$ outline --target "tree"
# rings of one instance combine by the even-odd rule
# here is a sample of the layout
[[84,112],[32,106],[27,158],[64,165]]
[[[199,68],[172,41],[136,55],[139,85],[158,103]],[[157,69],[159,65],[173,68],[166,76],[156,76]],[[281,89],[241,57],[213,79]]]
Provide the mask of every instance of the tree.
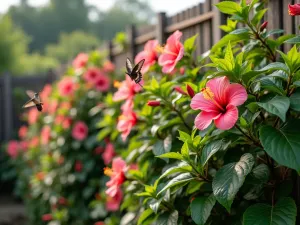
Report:
[[45,51],[47,56],[50,57],[54,58],[58,60],[62,63],[66,63],[67,62],[73,58],[79,53],[82,52],[86,52],[95,49],[100,43],[99,39],[92,35],[84,32],[82,31],[75,31],[71,33],[63,33],[60,35],[58,43],[54,44],[51,44],[47,45]]

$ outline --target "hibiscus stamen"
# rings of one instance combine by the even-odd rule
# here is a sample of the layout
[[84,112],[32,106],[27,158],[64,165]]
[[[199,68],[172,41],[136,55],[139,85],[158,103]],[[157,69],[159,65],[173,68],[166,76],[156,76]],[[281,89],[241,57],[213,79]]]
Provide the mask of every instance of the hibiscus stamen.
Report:
[[159,53],[163,53],[164,51],[164,46],[160,45],[157,45],[155,49],[155,51]]
[[113,170],[111,168],[105,167],[104,170],[104,174],[107,176],[112,176],[113,174]]
[[121,86],[121,82],[120,82],[116,80],[115,80],[113,84],[115,88],[119,88]]
[[204,99],[211,101],[219,108],[220,108],[222,112],[225,111],[223,107],[214,99],[214,94],[209,87],[205,87],[207,88],[203,88],[201,91],[203,95]]

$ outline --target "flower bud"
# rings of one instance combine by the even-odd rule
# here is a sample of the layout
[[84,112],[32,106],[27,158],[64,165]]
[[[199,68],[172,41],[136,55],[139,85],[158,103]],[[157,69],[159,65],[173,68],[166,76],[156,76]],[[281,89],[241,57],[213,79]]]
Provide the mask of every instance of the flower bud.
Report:
[[154,107],[159,106],[160,106],[161,102],[160,104],[160,101],[159,101],[152,100],[148,101],[147,105],[150,106]]
[[179,71],[181,75],[184,75],[185,71],[185,68],[184,67],[180,67]]
[[195,93],[191,86],[187,84],[186,87],[188,94],[192,99],[195,95]]
[[177,86],[173,88],[175,89],[174,90],[181,94],[186,95],[188,94],[181,88],[182,87]]
[[267,27],[268,23],[266,20],[262,25],[261,23],[260,30],[261,32]]
[[52,215],[50,214],[44,214],[42,217],[43,222],[44,221],[48,221],[52,220]]

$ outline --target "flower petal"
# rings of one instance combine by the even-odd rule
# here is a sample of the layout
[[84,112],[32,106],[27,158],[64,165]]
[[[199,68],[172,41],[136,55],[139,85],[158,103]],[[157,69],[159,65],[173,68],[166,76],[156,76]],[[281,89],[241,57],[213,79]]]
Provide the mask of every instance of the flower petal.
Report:
[[205,129],[211,124],[212,120],[218,118],[220,115],[220,113],[216,112],[209,112],[201,111],[203,112],[199,113],[195,119],[195,125],[199,130],[203,130]]
[[220,117],[215,120],[215,124],[218,129],[223,130],[228,130],[232,128],[235,124],[238,118],[238,110],[236,106],[232,105],[228,105],[226,108],[226,113],[221,115]]
[[209,87],[212,92],[213,92],[215,101],[217,101],[221,106],[227,105],[226,90],[227,88],[230,84],[228,78],[225,76],[221,77],[220,77],[212,79],[208,81],[206,86]]
[[126,166],[126,162],[119,157],[117,158],[115,158],[112,163],[112,168],[114,172],[120,172],[125,170]]
[[227,103],[231,105],[237,106],[241,105],[246,101],[248,96],[247,95],[246,89],[241,85],[239,84],[230,84],[227,88],[226,93],[227,99]]
[[218,112],[219,110],[217,106],[213,103],[213,101],[208,100],[204,98],[202,93],[198,93],[192,98],[191,103],[190,105],[192,109],[197,110],[201,109],[202,110],[208,112]]

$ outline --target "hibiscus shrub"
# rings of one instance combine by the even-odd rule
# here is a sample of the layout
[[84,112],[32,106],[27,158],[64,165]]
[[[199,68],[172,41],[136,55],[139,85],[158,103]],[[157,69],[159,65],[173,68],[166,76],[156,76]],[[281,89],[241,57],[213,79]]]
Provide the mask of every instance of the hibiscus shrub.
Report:
[[[296,224],[298,187],[300,167],[300,125],[299,112],[300,54],[298,50],[299,38],[280,30],[269,30],[267,21],[261,21],[266,11],[263,2],[243,0],[239,3],[224,1],[216,5],[222,12],[232,16],[221,28],[228,33],[206,53],[194,59],[196,35],[182,42],[180,30],[170,34],[163,48],[156,40],[150,40],[136,57],[135,63],[144,58],[142,88],[127,76],[120,81],[114,81],[115,93],[95,92],[96,84],[103,87],[107,80],[96,82],[102,75],[93,75],[92,69],[70,70],[54,89],[49,100],[57,99],[59,106],[64,102],[59,90],[76,93],[70,100],[72,109],[54,113],[38,114],[38,123],[29,116],[30,127],[25,139],[32,147],[21,154],[10,154],[15,160],[24,192],[36,225],[43,219],[60,224],[132,224],[242,224],[247,225],[284,224],[289,225]],[[56,127],[54,118],[62,112],[71,119],[71,129]],[[91,67],[97,66],[93,53],[87,60],[95,63]],[[71,79],[75,78],[80,81],[68,88]],[[41,139],[34,137],[42,126]],[[285,44],[294,45],[287,52]],[[82,137],[86,130],[88,134],[87,138]],[[239,22],[242,28],[236,28]],[[100,155],[94,156],[93,151]]]

